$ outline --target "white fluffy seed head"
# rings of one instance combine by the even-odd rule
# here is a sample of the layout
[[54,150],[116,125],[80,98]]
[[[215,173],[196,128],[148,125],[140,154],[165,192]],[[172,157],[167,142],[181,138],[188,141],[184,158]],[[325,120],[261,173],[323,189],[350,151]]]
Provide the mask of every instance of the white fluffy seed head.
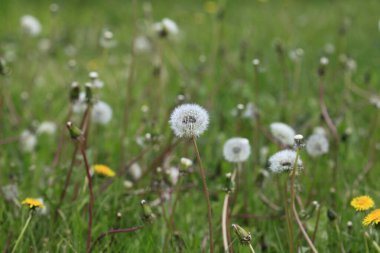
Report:
[[97,124],[105,125],[109,123],[112,118],[112,108],[106,103],[102,101],[98,101],[93,105],[92,114],[92,119],[94,123],[99,123]]
[[154,24],[153,25],[153,29],[159,36],[164,37],[172,37],[178,34],[179,32],[179,30],[177,24],[172,20],[168,18],[165,18],[161,20],[161,21]]
[[312,134],[308,139],[306,143],[306,150],[309,155],[313,157],[317,157],[322,155],[328,153],[329,149],[329,144],[328,140],[326,136],[322,134]]
[[171,115],[169,122],[172,129],[174,133],[177,137],[183,137],[187,138],[196,137],[200,136],[207,128],[209,123],[209,117],[207,111],[202,107],[196,104],[183,104],[174,109]]
[[284,123],[279,122],[275,122],[270,125],[270,130],[273,137],[279,142],[283,145],[289,146],[293,146],[294,144],[294,140],[295,132],[293,128],[292,128],[288,125]]
[[225,159],[230,162],[235,163],[243,162],[247,160],[249,158],[251,151],[249,140],[245,138],[236,137],[230,139],[225,142],[223,149],[223,154]]
[[32,36],[36,36],[40,34],[41,30],[42,30],[41,25],[37,18],[33,17],[35,16],[27,15],[23,15],[20,20],[21,26],[24,32],[29,35]]
[[[269,167],[270,171],[274,173],[278,173],[292,170],[294,166],[296,158],[296,152],[292,150],[283,150],[276,153],[269,158]],[[299,169],[303,168],[302,167],[302,161],[299,156],[297,160],[298,168]]]

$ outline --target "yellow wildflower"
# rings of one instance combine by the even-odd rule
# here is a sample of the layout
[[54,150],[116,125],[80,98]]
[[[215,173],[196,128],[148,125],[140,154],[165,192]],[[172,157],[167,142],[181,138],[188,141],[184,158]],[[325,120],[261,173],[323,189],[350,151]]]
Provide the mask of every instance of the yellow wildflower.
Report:
[[22,201],[23,206],[24,205],[25,205],[29,206],[30,209],[41,208],[45,207],[44,206],[42,202],[37,199],[29,198],[27,198]]
[[376,225],[380,223],[380,209],[375,209],[364,218],[362,222],[363,225],[367,226],[371,224],[376,224]]
[[114,177],[116,174],[113,170],[108,167],[109,166],[102,165],[98,164],[100,165],[94,165],[93,168],[95,173],[108,177]]
[[353,207],[357,210],[355,211],[364,211],[369,209],[373,207],[374,206],[374,202],[371,197],[367,196],[360,196],[352,199],[351,203],[350,203],[352,207]]

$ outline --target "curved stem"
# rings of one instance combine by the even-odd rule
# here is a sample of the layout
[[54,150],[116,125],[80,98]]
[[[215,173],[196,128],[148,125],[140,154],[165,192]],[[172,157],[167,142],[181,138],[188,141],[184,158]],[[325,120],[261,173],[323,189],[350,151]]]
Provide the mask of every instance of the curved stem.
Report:
[[92,251],[97,243],[102,239],[107,236],[110,235],[122,233],[127,233],[136,231],[143,228],[143,226],[135,226],[137,227],[133,227],[124,229],[112,229],[99,235],[94,241],[89,251],[89,252],[93,252]]
[[15,246],[13,248],[12,253],[16,252],[16,250],[28,226],[29,225],[32,218],[32,212],[34,211],[31,211],[27,220],[19,236],[16,241]]
[[207,204],[208,218],[209,234],[210,242],[210,253],[213,253],[214,251],[213,238],[212,219],[212,212],[209,194],[208,188],[207,188],[205,172],[203,166],[200,156],[195,137],[192,137],[192,139],[197,158],[198,160],[200,172],[202,180],[203,190],[206,200]]

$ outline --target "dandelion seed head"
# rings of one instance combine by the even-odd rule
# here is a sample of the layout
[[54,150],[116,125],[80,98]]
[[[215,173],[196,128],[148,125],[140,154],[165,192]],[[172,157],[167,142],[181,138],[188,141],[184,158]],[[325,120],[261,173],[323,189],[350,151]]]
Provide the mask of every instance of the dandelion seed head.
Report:
[[40,34],[42,29],[39,20],[33,16],[29,15],[23,15],[20,20],[21,26],[24,32],[29,35],[34,37]]
[[177,137],[183,137],[187,138],[196,137],[200,136],[207,128],[209,123],[209,117],[207,111],[202,107],[196,104],[183,104],[174,109],[171,115],[169,122],[172,129],[174,133]]
[[317,157],[322,155],[328,153],[329,149],[329,144],[328,140],[326,136],[322,134],[312,134],[308,139],[306,143],[306,150],[309,155],[313,157]]
[[235,163],[243,162],[247,160],[249,158],[251,151],[249,140],[245,138],[236,137],[230,139],[225,142],[223,149],[223,154],[225,159],[230,162]]
[[[293,169],[296,158],[296,152],[292,150],[286,149],[288,150],[283,150],[276,153],[269,158],[269,168],[271,172],[275,173],[279,173],[292,170]],[[303,163],[299,156],[297,160],[297,165],[298,169],[302,169]]]
[[279,122],[275,122],[270,125],[270,129],[273,137],[279,142],[283,145],[292,146],[294,145],[294,140],[295,132],[293,128],[292,128],[288,125],[284,123]]
[[92,114],[92,119],[94,123],[99,123],[97,124],[105,125],[109,123],[112,118],[112,108],[106,103],[102,101],[97,101],[93,106],[93,108],[91,112]]

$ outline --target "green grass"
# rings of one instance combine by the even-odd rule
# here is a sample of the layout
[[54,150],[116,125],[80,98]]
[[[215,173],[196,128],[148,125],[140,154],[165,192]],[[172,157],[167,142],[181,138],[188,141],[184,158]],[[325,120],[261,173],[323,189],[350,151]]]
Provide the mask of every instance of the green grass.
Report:
[[[299,194],[305,205],[316,199],[322,207],[320,224],[315,244],[320,252],[340,252],[339,242],[343,244],[347,252],[365,252],[364,231],[368,230],[361,225],[362,214],[358,214],[348,205],[352,197],[368,193],[380,204],[380,194],[377,179],[380,175],[378,157],[371,158],[371,152],[378,153],[379,131],[374,119],[379,110],[369,103],[369,97],[361,96],[347,88],[350,84],[374,95],[379,94],[380,33],[378,27],[380,2],[375,0],[361,1],[219,1],[220,14],[206,13],[203,1],[152,1],[152,18],[144,16],[143,5],[139,0],[135,12],[131,1],[59,1],[60,9],[54,18],[49,11],[49,1],[21,1],[1,0],[0,5],[0,57],[7,59],[10,73],[0,77],[0,141],[20,135],[24,129],[34,130],[40,121],[54,121],[58,126],[56,136],[39,136],[35,153],[23,153],[17,141],[0,145],[0,186],[17,183],[20,201],[26,197],[43,197],[49,209],[48,215],[34,217],[19,247],[19,252],[84,252],[86,239],[88,191],[83,185],[85,174],[84,165],[79,161],[74,168],[72,179],[58,219],[54,218],[74,147],[65,127],[65,119],[69,106],[70,83],[76,80],[83,86],[90,71],[97,71],[106,85],[95,95],[112,106],[113,118],[107,126],[91,125],[88,150],[90,162],[105,164],[116,170],[135,158],[144,149],[135,142],[136,137],[151,133],[160,137],[158,143],[146,145],[150,149],[138,162],[146,171],[171,140],[173,135],[167,122],[179,94],[186,94],[187,100],[204,106],[210,114],[210,128],[197,140],[206,170],[212,201],[216,252],[223,252],[221,228],[224,175],[234,167],[222,158],[222,145],[229,137],[240,136],[250,138],[253,154],[244,166],[245,183],[237,194],[231,220],[252,232],[255,252],[262,252],[263,239],[269,252],[288,252],[285,218],[270,209],[259,199],[255,182],[259,170],[267,167],[266,161],[258,162],[253,155],[262,147],[268,147],[270,156],[279,149],[264,133],[271,122],[281,121],[290,125],[307,138],[316,126],[327,127],[320,115],[318,74],[319,60],[327,43],[335,45],[335,52],[330,55],[325,78],[325,98],[328,110],[336,125],[341,137],[349,128],[352,132],[347,140],[340,143],[338,154],[338,171],[335,206],[331,199],[333,151],[315,160],[302,151],[305,169],[298,179],[300,189]],[[95,197],[93,238],[113,227],[127,228],[142,224],[140,200],[156,200],[160,194],[148,188],[157,178],[154,167],[131,190],[124,188],[123,181],[130,178],[125,175],[113,179],[111,185],[105,192],[97,194],[106,178],[94,178]],[[184,184],[191,186],[181,193],[175,216],[176,227],[187,247],[184,252],[200,252],[202,241],[207,232],[206,204],[201,189],[201,182],[196,170],[184,179]],[[167,230],[161,206],[152,208],[157,216],[156,222],[134,233],[115,235],[113,243],[108,236],[98,244],[93,252],[161,252]],[[135,55],[134,74],[128,101],[126,93],[131,57],[131,45],[135,26],[137,35],[146,35],[148,24],[168,17],[177,22],[181,33],[176,41],[153,40],[156,51]],[[4,249],[9,240],[11,249],[28,215],[28,210],[0,197],[0,248]],[[253,120],[241,119],[230,114],[237,104],[251,102],[259,106],[262,130],[258,131]],[[21,32],[19,20],[24,13],[34,15],[41,21],[43,29],[41,36],[32,39]],[[177,166],[181,157],[195,158],[191,144],[183,140],[169,154],[167,163],[155,166]],[[272,175],[264,181],[263,191],[270,200],[281,206],[276,176]],[[116,47],[106,50],[99,46],[99,37],[104,28],[111,29],[118,43]],[[339,61],[341,53],[351,57],[357,62],[357,69],[349,77]],[[59,137],[63,131],[66,137],[60,165],[51,168]],[[373,159],[373,168],[362,183],[354,188],[353,183],[369,161]],[[341,236],[339,241],[334,226],[326,217],[327,208],[337,213]],[[299,63],[300,72],[288,56],[290,51],[302,47],[304,55]],[[153,75],[158,54],[162,55],[163,81]],[[279,41],[285,49],[284,63],[280,62],[274,46]],[[46,52],[39,51],[38,44],[43,37],[50,40],[51,48]],[[251,61],[260,58],[262,70],[256,77]],[[243,220],[242,213],[276,217]],[[233,234],[235,252],[249,252],[247,248],[241,247]],[[345,19],[350,22],[345,36],[338,33]],[[64,52],[69,44],[77,49],[73,57]],[[249,196],[247,210],[242,209],[244,191]],[[75,59],[77,66],[73,71],[67,66],[70,59]],[[128,121],[124,122],[124,109],[127,102],[129,115]],[[132,194],[135,189],[149,189],[141,195]],[[346,224],[350,220],[354,227],[349,233]],[[151,109],[145,114],[141,112],[143,104]],[[315,214],[307,223],[313,228]],[[81,115],[71,118],[78,125]],[[299,245],[308,246],[300,235]],[[259,90],[258,100],[254,89],[258,82]],[[165,202],[163,206],[168,211],[171,203]],[[329,135],[330,147],[335,140]],[[10,53],[15,53],[14,59],[9,60]],[[376,252],[369,243],[369,252]],[[299,229],[294,221],[295,235]],[[126,148],[121,155],[123,141]]]

